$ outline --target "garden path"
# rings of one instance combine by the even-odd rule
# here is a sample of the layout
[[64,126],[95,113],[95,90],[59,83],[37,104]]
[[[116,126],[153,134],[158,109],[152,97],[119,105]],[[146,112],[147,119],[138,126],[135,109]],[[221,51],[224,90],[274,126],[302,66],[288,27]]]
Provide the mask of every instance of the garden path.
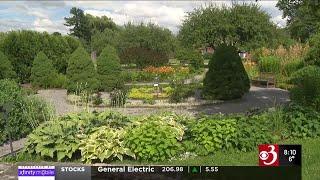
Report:
[[[179,113],[190,113],[194,114],[201,113],[211,114],[216,113],[237,113],[246,112],[254,108],[264,108],[273,107],[278,104],[281,104],[289,102],[289,95],[288,91],[276,88],[267,88],[251,87],[250,91],[243,98],[236,100],[224,102],[216,104],[202,106],[198,106],[167,108],[142,108],[112,108],[112,110],[120,112],[128,115],[147,114],[153,113],[161,111],[171,111]],[[62,115],[71,112],[78,112],[84,109],[70,104],[66,102],[67,91],[62,89],[50,89],[46,90],[39,90],[37,96],[41,97],[45,100],[53,104],[55,108],[58,115]],[[96,108],[92,108],[89,110],[94,110],[101,111],[109,109],[111,108],[99,107]]]

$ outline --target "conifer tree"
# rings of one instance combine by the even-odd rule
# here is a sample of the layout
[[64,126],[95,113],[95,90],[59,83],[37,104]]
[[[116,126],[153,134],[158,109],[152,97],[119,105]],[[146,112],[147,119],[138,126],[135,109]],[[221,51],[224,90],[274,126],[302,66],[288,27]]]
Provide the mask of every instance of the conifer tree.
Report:
[[74,92],[84,90],[92,91],[92,92],[97,90],[99,86],[99,82],[97,79],[97,74],[92,61],[89,55],[85,50],[83,47],[78,47],[71,56],[68,62],[67,73],[68,84],[67,87],[68,92]]
[[31,77],[30,77],[32,85],[36,87],[40,87],[49,88],[54,86],[54,82],[57,77],[57,73],[56,70],[53,65],[52,61],[51,61],[42,51],[38,53],[33,62],[33,65],[31,69]]
[[117,54],[116,49],[111,46],[108,46],[103,49],[101,54],[100,55],[97,59],[97,69],[98,77],[100,81],[101,85],[101,89],[109,91],[115,88],[120,88],[123,86],[123,82],[121,76],[121,70],[120,59]]
[[16,75],[15,71],[14,71],[11,63],[5,54],[0,51],[0,79],[11,78],[15,78],[16,76]]
[[228,45],[222,45],[217,48],[212,57],[209,63],[209,69],[205,76],[204,83],[204,90],[203,94],[206,99],[211,99],[228,100],[240,98],[247,92],[249,91],[250,86],[250,82],[247,74],[245,70],[240,57],[235,47]]

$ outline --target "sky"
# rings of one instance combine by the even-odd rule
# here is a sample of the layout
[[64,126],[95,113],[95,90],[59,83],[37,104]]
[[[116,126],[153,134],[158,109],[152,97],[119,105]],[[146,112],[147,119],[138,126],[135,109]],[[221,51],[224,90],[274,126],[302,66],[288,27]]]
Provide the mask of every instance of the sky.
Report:
[[[70,16],[69,10],[73,7],[77,7],[82,9],[85,13],[97,16],[101,16],[105,15],[113,19],[116,24],[122,25],[130,21],[133,22],[152,22],[166,28],[170,29],[173,33],[177,33],[187,13],[200,6],[205,5],[211,2],[221,6],[222,4],[231,5],[231,1],[222,0],[216,1],[132,1],[65,1],[61,0],[57,1],[40,1],[0,1],[0,31],[4,32],[12,30],[25,29],[40,31],[46,31],[50,33],[57,32],[64,34],[68,34],[68,28],[64,24],[64,17]],[[246,3],[254,3],[260,5],[262,10],[266,11],[271,16],[271,21],[281,27],[285,26],[286,20],[282,18],[282,12],[277,9],[276,5],[277,1],[267,0],[261,0],[257,2],[249,0],[245,0]],[[239,0],[232,0],[235,1],[242,2]]]

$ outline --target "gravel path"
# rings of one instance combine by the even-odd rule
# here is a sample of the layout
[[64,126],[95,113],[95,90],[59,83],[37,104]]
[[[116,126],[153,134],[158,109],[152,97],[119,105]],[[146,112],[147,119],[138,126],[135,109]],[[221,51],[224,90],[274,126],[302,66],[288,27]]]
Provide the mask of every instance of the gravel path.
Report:
[[[111,109],[115,111],[130,115],[145,114],[149,114],[161,111],[171,111],[179,113],[193,113],[191,114],[204,113],[210,114],[217,113],[238,113],[245,112],[251,109],[256,108],[265,108],[272,107],[276,105],[285,103],[289,101],[289,95],[287,91],[281,89],[275,88],[267,88],[251,87],[250,92],[248,93],[242,98],[238,100],[229,101],[217,104],[202,106],[179,107],[175,108],[113,108]],[[71,112],[78,112],[84,109],[67,103],[66,98],[67,94],[66,90],[60,89],[51,89],[49,90],[39,90],[37,96],[41,97],[45,100],[53,104],[55,108],[58,115],[62,115]],[[112,108],[98,108],[91,108],[91,110],[103,111],[104,110],[109,110]]]

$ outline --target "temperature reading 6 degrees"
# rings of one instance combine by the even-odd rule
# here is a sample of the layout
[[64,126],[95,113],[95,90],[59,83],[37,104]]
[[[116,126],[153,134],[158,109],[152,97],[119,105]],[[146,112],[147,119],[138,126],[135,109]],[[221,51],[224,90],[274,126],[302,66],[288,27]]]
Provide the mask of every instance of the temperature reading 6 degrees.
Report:
[[295,157],[296,154],[296,150],[295,149],[291,149],[289,150],[285,149],[283,153],[284,153],[285,156],[288,156],[288,161],[291,162],[292,162]]
[[280,158],[280,165],[283,166],[301,166],[301,145],[281,145],[279,146]]

